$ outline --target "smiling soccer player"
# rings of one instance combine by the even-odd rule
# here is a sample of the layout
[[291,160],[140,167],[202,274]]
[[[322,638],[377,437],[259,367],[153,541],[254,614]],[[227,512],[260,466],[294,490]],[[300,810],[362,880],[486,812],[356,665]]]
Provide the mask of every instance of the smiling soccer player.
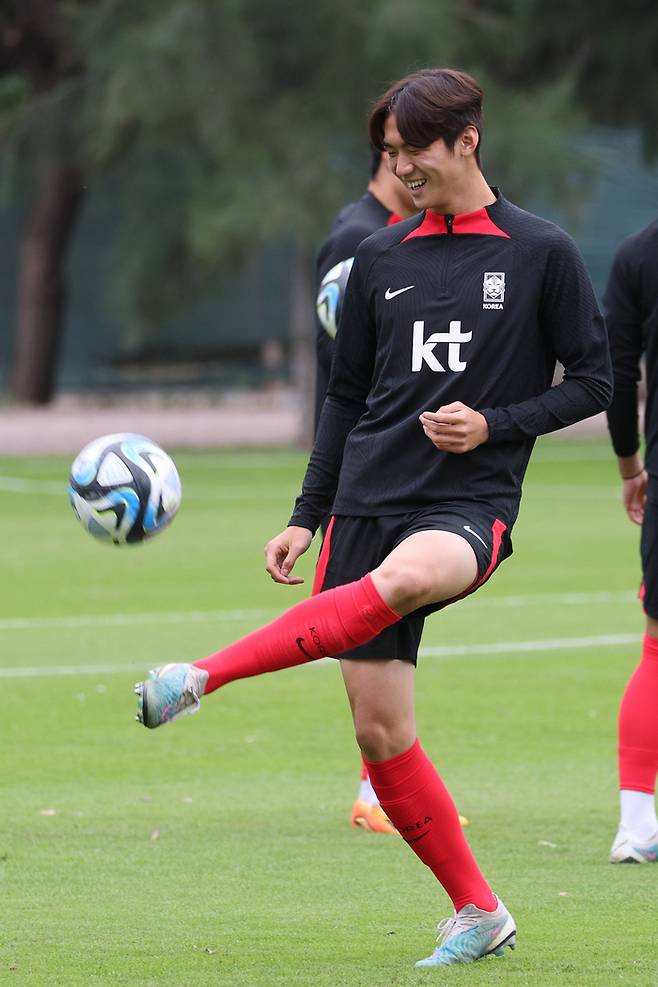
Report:
[[[440,943],[421,967],[468,962],[515,944],[515,921],[483,876],[463,834],[452,798],[416,736],[414,697],[415,662],[425,617],[481,587],[512,550],[510,535],[519,507],[523,479],[535,438],[601,411],[611,397],[611,375],[606,333],[583,262],[571,238],[555,225],[517,208],[486,182],[479,164],[483,94],[472,77],[449,69],[428,69],[394,84],[375,105],[370,120],[371,143],[387,153],[390,167],[409,190],[421,214],[375,233],[359,246],[347,287],[329,387],[312,455],[289,526],[268,543],[266,569],[279,584],[298,584],[292,570],[328,510],[333,515],[319,557],[313,595],[265,627],[202,661],[165,667],[139,686],[139,717],[151,728],[197,707],[201,696],[230,681],[329,655],[340,659],[358,741],[381,805],[413,852],[430,868],[453,902],[454,916],[441,925]],[[551,386],[557,359],[566,367],[562,383]]]

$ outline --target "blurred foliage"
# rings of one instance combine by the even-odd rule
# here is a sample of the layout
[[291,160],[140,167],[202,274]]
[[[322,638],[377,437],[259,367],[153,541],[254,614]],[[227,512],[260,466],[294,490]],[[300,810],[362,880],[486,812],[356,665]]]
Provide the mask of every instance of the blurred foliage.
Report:
[[475,49],[481,53],[483,66],[493,73],[506,87],[523,88],[529,83],[539,86],[567,77],[571,80],[577,101],[591,122],[612,126],[637,127],[641,132],[647,161],[654,161],[658,154],[658,10],[654,0],[597,0],[575,4],[568,0],[554,0],[550,3],[532,0],[464,0],[463,9]]
[[[575,150],[576,135],[590,121],[640,127],[648,155],[657,153],[658,88],[656,81],[658,22],[654,4],[630,0],[622,7],[607,0],[575,6],[562,0],[549,4],[534,0],[330,0],[140,0],[4,0],[0,12],[0,142],[6,161],[24,159],[31,135],[63,115],[66,152],[91,183],[111,173],[118,225],[116,297],[145,323],[155,325],[186,299],[208,289],[262,244],[274,239],[316,244],[344,199],[360,194],[367,179],[366,123],[369,105],[390,81],[424,65],[452,65],[470,71],[483,83],[486,95],[485,174],[516,201],[559,200],[564,210],[576,209],[592,180],[593,162]],[[30,38],[16,42],[16,23],[49,5],[50,83],[38,85],[25,50]]]

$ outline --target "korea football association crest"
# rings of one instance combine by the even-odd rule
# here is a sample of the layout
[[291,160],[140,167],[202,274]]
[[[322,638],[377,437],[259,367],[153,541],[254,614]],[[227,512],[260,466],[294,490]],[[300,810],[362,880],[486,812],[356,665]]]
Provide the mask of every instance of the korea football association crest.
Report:
[[505,297],[505,272],[485,272],[483,278],[483,310],[502,310]]

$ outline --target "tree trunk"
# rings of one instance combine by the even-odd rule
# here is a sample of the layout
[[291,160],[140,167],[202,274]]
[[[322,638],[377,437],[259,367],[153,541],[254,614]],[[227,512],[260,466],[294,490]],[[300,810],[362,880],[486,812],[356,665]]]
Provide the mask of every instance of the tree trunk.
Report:
[[50,401],[54,393],[57,362],[66,306],[65,260],[75,222],[79,214],[83,196],[82,180],[77,170],[62,164],[56,155],[42,153],[42,159],[36,167],[33,195],[21,240],[16,310],[16,320],[13,357],[9,380],[9,391],[18,402],[44,404]]
[[314,420],[315,356],[314,266],[312,252],[298,244],[293,252],[293,260],[291,282],[291,360],[293,385],[299,397],[301,406],[301,423],[299,441],[304,448],[311,448],[313,441]]

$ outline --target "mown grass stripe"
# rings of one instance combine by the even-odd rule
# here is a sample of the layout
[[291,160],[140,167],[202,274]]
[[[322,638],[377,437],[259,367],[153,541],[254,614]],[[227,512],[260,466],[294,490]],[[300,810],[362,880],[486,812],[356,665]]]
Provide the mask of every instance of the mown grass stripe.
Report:
[[[437,657],[442,658],[495,655],[514,653],[523,653],[616,646],[639,643],[643,637],[639,634],[613,634],[599,636],[556,638],[525,641],[484,643],[471,645],[421,648],[418,654],[422,657]],[[123,673],[137,669],[144,669],[144,663],[132,662],[117,664],[38,666],[0,668],[0,678],[9,679],[82,675],[99,675]],[[332,660],[322,659],[312,663],[318,665]]]
[[[261,621],[277,615],[280,611],[272,608],[203,611],[188,611],[165,613],[152,612],[131,614],[125,613],[52,617],[41,616],[0,618],[0,631],[18,631],[68,629],[90,627],[155,625],[215,622]],[[469,598],[468,608],[476,607],[482,609],[500,609],[535,606],[591,606],[630,602],[637,600],[637,593],[631,591],[605,592],[590,593],[569,593],[512,595],[500,597]]]

